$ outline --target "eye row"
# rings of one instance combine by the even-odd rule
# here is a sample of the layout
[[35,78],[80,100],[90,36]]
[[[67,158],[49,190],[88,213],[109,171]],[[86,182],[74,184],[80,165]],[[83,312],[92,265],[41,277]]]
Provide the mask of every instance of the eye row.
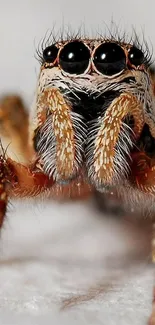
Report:
[[[105,75],[111,76],[120,72],[126,68],[127,61],[125,53],[121,46],[113,42],[109,42],[103,43],[96,48],[91,55],[90,49],[83,42],[79,41],[73,41],[68,43],[60,50],[54,45],[47,47],[43,52],[43,56],[44,62],[53,64],[57,61],[62,69],[66,72],[72,74],[81,74],[85,72],[89,66],[90,58],[92,58],[93,65],[95,70]],[[145,59],[142,51],[134,46],[132,46],[128,51],[128,60],[130,64],[136,67],[144,63]]]

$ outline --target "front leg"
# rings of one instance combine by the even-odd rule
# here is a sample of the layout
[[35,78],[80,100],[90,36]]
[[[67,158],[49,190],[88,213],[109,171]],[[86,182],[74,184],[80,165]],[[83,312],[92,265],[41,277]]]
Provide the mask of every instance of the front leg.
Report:
[[27,167],[19,163],[17,163],[8,158],[5,158],[2,154],[0,157],[0,228],[2,227],[6,212],[7,208],[8,198],[10,196],[18,196],[22,197],[26,196],[30,197],[31,196],[35,196],[43,192],[47,189],[53,186],[53,179],[48,177],[42,172],[33,167]]
[[66,184],[76,177],[80,173],[83,163],[84,145],[86,137],[86,126],[81,115],[73,111],[71,102],[56,88],[48,88],[38,96],[37,105],[36,103],[37,111],[34,124],[33,144],[38,155],[43,163],[45,172],[50,175],[58,182],[62,184]]
[[137,152],[132,154],[132,163],[131,168],[130,183],[131,181],[133,187],[137,188],[142,192],[150,195],[153,197],[155,194],[155,158],[151,158],[144,152]]
[[42,171],[40,166],[39,166],[36,161],[34,164],[27,166],[21,164],[16,162],[9,158],[7,160],[7,165],[10,171],[11,177],[12,178],[7,181],[9,181],[8,186],[9,195],[12,196],[29,197],[36,196],[41,193],[43,193],[46,189],[51,188],[54,184],[53,178],[47,175]]
[[84,199],[89,197],[92,192],[92,188],[85,180],[82,173],[75,179],[71,180],[69,184],[65,185],[57,184],[53,179],[53,178],[46,175],[44,173],[39,167],[40,166],[36,163],[29,166],[25,166],[1,155],[0,158],[0,228],[1,228],[6,213],[7,207],[8,197],[34,197],[47,192],[50,197],[58,199]]

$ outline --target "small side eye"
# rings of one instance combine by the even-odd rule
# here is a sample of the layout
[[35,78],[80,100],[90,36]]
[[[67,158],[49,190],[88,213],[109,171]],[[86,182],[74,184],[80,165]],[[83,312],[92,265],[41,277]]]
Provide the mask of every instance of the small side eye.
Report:
[[43,52],[43,57],[44,61],[48,63],[52,63],[56,60],[58,52],[58,48],[54,45],[50,45],[52,46],[49,46],[46,48],[45,49]]
[[131,64],[137,67],[138,66],[144,63],[144,55],[142,51],[134,46],[132,47],[131,47],[128,53],[128,58]]

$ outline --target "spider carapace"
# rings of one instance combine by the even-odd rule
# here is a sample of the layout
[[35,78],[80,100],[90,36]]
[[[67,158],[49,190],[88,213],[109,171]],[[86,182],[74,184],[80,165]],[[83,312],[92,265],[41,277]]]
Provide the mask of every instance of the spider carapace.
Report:
[[[0,219],[2,224],[6,210],[8,196],[34,196],[46,192],[53,196],[75,197],[85,197],[93,190],[111,193],[115,192],[131,201],[148,206],[154,203],[155,183],[155,112],[154,81],[149,69],[150,60],[148,54],[135,44],[117,41],[113,39],[76,39],[57,42],[44,47],[40,56],[41,65],[35,97],[30,114],[28,143],[24,144],[25,156],[26,163],[24,164],[9,157],[8,150],[3,149],[3,140],[2,145],[0,163]],[[0,105],[0,113],[4,111],[4,101]]]

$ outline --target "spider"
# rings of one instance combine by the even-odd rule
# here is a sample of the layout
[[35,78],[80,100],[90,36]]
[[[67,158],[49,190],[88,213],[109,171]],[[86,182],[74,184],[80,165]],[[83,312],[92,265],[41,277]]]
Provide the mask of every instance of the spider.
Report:
[[[108,196],[116,196],[123,202],[129,203],[134,209],[154,212],[155,178],[155,89],[154,76],[150,71],[150,56],[148,51],[143,51],[142,47],[137,43],[101,37],[93,39],[74,37],[70,39],[55,41],[42,46],[42,50],[38,52],[41,65],[35,97],[28,121],[24,106],[19,97],[10,96],[2,99],[0,105],[0,127],[1,139],[0,174],[0,225],[1,227],[6,213],[8,197],[15,196],[36,196],[46,193],[50,196],[58,198],[84,198],[89,196],[94,190]],[[5,148],[9,141],[18,148],[17,158],[9,155],[9,146]],[[4,127],[5,115],[10,122],[9,128]],[[155,249],[153,245],[153,259],[155,262]]]
[[[6,210],[8,196],[35,196],[48,191],[52,196],[63,197],[87,197],[95,190],[111,195],[116,195],[131,203],[137,210],[139,204],[145,209],[153,210],[154,206],[155,180],[155,101],[154,96],[155,92],[154,79],[149,69],[151,59],[148,50],[143,51],[139,43],[127,42],[113,38],[104,38],[92,39],[76,37],[71,39],[57,41],[47,45],[42,44],[42,52],[38,51],[39,58],[41,65],[36,93],[30,114],[28,127],[28,117],[21,99],[13,96],[8,96],[0,101],[1,156],[0,161],[0,225],[2,225]],[[10,144],[6,150],[6,137],[18,148],[16,156],[10,155]]]

